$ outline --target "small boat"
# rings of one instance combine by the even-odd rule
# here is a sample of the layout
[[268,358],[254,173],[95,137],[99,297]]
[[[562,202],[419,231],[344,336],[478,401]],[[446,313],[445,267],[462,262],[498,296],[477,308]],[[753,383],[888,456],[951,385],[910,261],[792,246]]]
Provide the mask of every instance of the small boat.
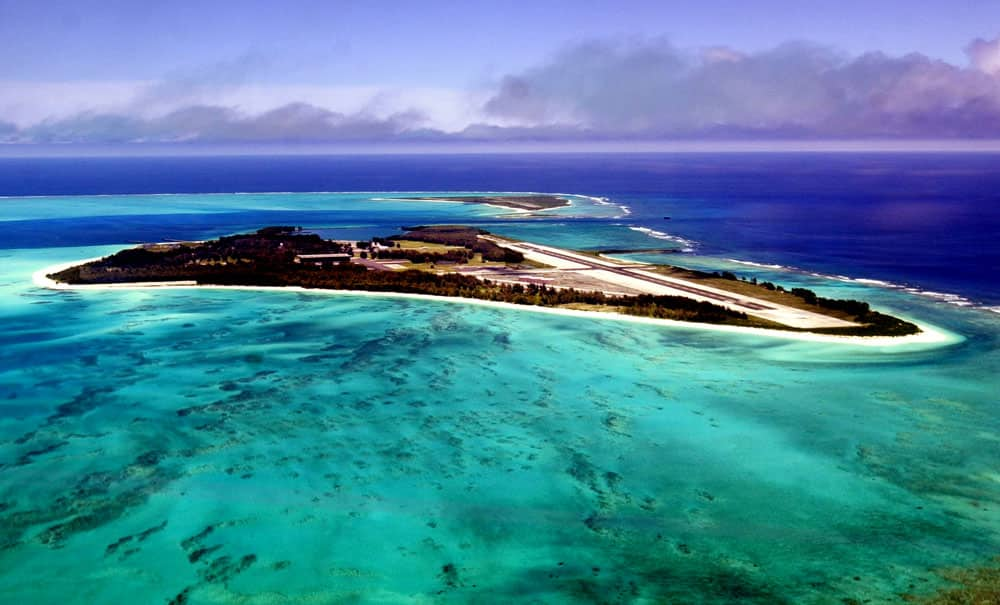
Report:
[[664,216],[663,219],[666,220],[671,220],[671,217],[669,216]]

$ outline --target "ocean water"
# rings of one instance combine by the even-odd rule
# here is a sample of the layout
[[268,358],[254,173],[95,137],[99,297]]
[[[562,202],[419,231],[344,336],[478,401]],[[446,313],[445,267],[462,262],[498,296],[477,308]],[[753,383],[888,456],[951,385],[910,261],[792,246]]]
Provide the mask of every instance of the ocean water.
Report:
[[[942,569],[983,565],[1000,553],[1000,356],[996,285],[988,278],[998,245],[986,236],[999,211],[987,185],[998,178],[980,156],[799,158],[698,158],[604,158],[579,157],[580,187],[571,187],[569,158],[559,157],[339,159],[176,159],[0,162],[0,218],[0,600],[27,603],[465,603],[495,602],[748,603],[892,603],[946,587]],[[53,292],[33,287],[30,275],[46,265],[105,254],[135,241],[209,237],[278,222],[359,238],[431,221],[472,223],[505,234],[577,248],[649,249],[640,259],[719,268],[858,299],[954,333],[956,341],[936,348],[874,348],[567,317],[452,303],[314,293],[195,290]],[[526,219],[497,208],[404,201],[408,193],[236,195],[218,190],[575,191],[574,206],[547,218]],[[850,186],[837,176],[864,168],[916,196],[912,211],[935,214],[936,221],[878,225],[855,214],[887,194],[864,176]],[[911,267],[913,255],[929,260],[971,258],[973,271],[938,278]],[[795,194],[826,182],[841,192],[818,200],[804,195],[795,217]],[[770,203],[752,173],[766,173],[779,193]],[[934,192],[916,187],[931,169],[944,175]],[[940,237],[935,230],[967,220],[968,228]]]
[[[522,191],[567,192],[606,197],[630,209],[620,223],[690,240],[700,255],[782,265],[813,272],[879,280],[938,293],[957,294],[975,304],[1000,306],[1000,286],[993,276],[1000,272],[1000,169],[1000,154],[766,154],[546,154],[423,156],[293,156],[111,158],[0,158],[0,196],[349,191]],[[132,215],[163,214],[141,200],[127,210]],[[204,206],[193,200],[192,209],[195,214]],[[174,228],[184,229],[185,217]]]

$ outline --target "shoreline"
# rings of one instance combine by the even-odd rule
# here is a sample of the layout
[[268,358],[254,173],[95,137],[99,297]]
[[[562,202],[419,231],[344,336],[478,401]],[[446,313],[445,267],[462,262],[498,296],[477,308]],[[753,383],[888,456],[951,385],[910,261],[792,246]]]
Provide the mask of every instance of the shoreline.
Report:
[[183,289],[207,289],[307,293],[323,295],[345,295],[447,302],[454,304],[470,304],[488,307],[581,318],[599,319],[674,328],[682,328],[749,335],[796,341],[875,347],[894,347],[929,345],[944,346],[961,342],[964,338],[915,321],[920,330],[918,334],[897,337],[879,336],[846,336],[797,332],[750,327],[688,322],[601,312],[517,304],[479,299],[396,292],[382,292],[359,290],[335,290],[294,286],[201,285],[194,281],[148,282],[73,285],[54,281],[47,275],[102,258],[98,257],[50,265],[32,273],[32,281],[35,286],[51,290],[72,291]]
[[533,211],[489,203],[473,203],[455,200],[425,198],[427,199],[413,198],[371,198],[371,201],[380,202],[401,202],[449,204],[471,205],[486,206],[505,211],[506,214],[500,214],[490,215],[499,218],[509,216],[511,212],[518,216],[530,215]]
[[[441,198],[390,198],[380,197],[378,198],[371,198],[371,201],[382,202],[403,202],[426,203],[444,203],[485,206],[494,208],[505,211],[508,215],[512,212],[517,216],[532,215],[540,212],[544,212],[564,208],[568,208],[573,206],[572,200],[567,200],[566,205],[535,209],[529,209],[503,205],[498,203],[486,202],[472,202],[453,199]],[[504,214],[496,214],[497,218],[503,218]]]

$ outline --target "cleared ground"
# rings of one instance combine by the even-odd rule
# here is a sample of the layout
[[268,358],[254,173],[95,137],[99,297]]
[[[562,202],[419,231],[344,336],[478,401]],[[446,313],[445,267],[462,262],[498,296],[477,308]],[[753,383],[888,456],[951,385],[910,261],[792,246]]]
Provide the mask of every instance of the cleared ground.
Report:
[[[522,253],[525,259],[518,267],[499,262],[483,262],[480,254],[475,254],[467,264],[414,264],[404,260],[353,260],[370,268],[387,270],[412,269],[440,272],[459,272],[503,283],[531,284],[588,291],[600,291],[606,294],[631,296],[642,294],[682,296],[723,306],[757,318],[795,328],[807,329],[852,327],[859,324],[844,319],[841,313],[814,312],[804,301],[788,293],[772,291],[747,283],[719,278],[704,278],[683,270],[635,262],[629,262],[532,243],[513,241],[487,234],[480,237]],[[397,240],[401,249],[432,253],[442,253],[459,247],[411,240]]]
[[630,263],[588,255],[543,245],[515,242],[483,236],[507,247],[519,251],[529,260],[550,265],[553,269],[508,274],[504,276],[507,280],[540,283],[583,289],[595,289],[611,294],[645,294],[681,296],[716,304],[760,318],[792,327],[806,329],[851,327],[859,324],[831,316],[745,294],[703,284],[693,280],[657,273],[653,266],[641,263]]

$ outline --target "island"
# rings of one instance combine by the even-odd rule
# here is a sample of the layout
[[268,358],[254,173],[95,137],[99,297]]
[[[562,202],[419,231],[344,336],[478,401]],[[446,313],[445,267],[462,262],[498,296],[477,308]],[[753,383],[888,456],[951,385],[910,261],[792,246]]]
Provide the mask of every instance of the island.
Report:
[[209,241],[157,243],[125,249],[104,258],[67,267],[46,275],[53,282],[72,285],[172,284],[309,288],[430,295],[680,321],[848,336],[906,336],[921,332],[915,324],[871,309],[868,303],[852,300],[827,299],[803,288],[786,289],[772,283],[743,279],[729,272],[700,272],[680,267],[623,261],[597,253],[569,250],[506,238],[472,227],[457,225],[407,226],[402,234],[361,241],[329,240],[296,226],[270,226],[251,233],[227,236]]
[[420,201],[442,201],[475,204],[484,204],[514,209],[525,212],[534,212],[569,206],[571,201],[563,197],[549,194],[530,194],[526,195],[487,195],[465,196],[438,196],[416,198]]

